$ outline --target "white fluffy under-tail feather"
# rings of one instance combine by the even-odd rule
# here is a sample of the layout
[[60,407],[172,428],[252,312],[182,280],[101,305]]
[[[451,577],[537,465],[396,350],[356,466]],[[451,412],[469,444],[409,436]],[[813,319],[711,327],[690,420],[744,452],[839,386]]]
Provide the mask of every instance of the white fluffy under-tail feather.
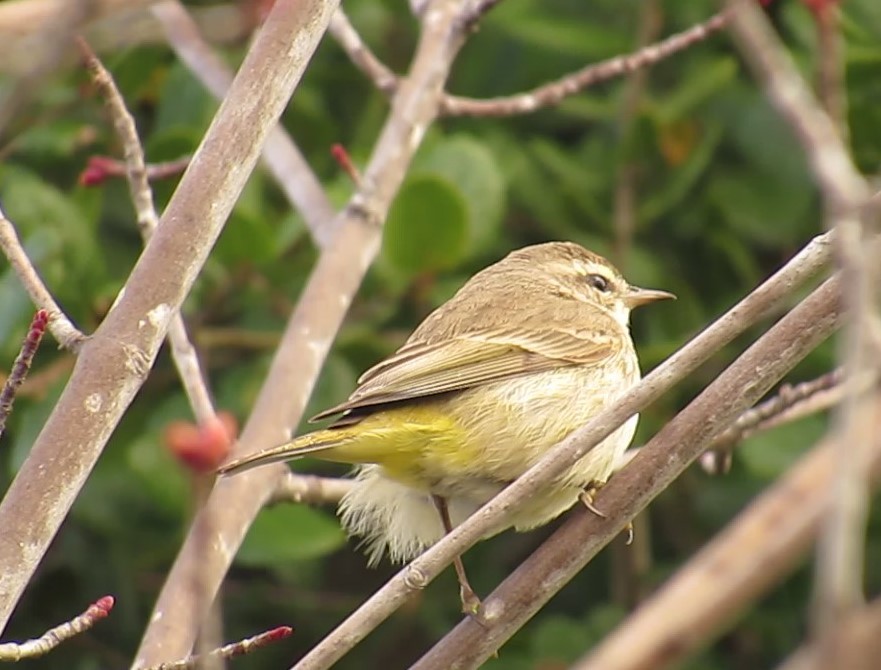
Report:
[[[348,534],[362,537],[371,566],[378,564],[384,555],[388,555],[392,562],[399,563],[411,560],[442,538],[445,533],[438,513],[432,501],[431,494],[410,488],[386,476],[379,465],[366,465],[359,468],[352,487],[341,500],[339,511],[342,523]],[[478,508],[479,504],[460,498],[448,499],[448,508],[452,525],[457,526]]]

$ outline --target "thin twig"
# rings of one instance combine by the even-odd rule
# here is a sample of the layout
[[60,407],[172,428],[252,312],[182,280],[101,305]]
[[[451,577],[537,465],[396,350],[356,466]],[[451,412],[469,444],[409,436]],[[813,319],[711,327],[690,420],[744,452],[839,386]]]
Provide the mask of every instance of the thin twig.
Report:
[[[138,226],[145,243],[149,242],[158,225],[159,219],[154,207],[152,191],[148,179],[144,154],[135,123],[111,75],[83,39],[79,38],[78,44],[94,82],[102,92],[117,134],[123,146],[129,190],[137,215]],[[198,423],[204,427],[218,420],[197,353],[190,340],[180,310],[172,315],[167,334],[173,359],[186,394]],[[201,657],[200,666],[206,670],[220,670],[224,656],[209,652],[217,647],[222,639],[221,618],[218,604],[212,606],[213,596],[200,571],[194,571],[190,576],[189,597],[210,611],[198,640]],[[202,508],[209,494],[213,478],[197,472],[192,480],[194,509]],[[213,524],[207,523],[199,537],[202,555],[213,551]]]
[[[617,120],[619,143],[622,158],[616,170],[615,180],[613,218],[613,228],[615,232],[614,257],[616,266],[626,275],[632,240],[636,221],[636,166],[629,156],[628,147],[638,113],[640,101],[645,91],[647,79],[648,67],[633,71],[625,83],[621,95],[620,109]],[[639,51],[656,39],[662,27],[662,17],[658,0],[650,0],[642,4],[636,38],[636,47]]]
[[359,170],[352,160],[350,155],[343,145],[339,144],[334,144],[331,148],[331,154],[341,168],[349,177],[357,188],[363,188],[363,179]]
[[840,401],[843,372],[841,368],[837,368],[815,379],[792,386],[788,384],[783,385],[773,397],[746,411],[736,420],[732,426],[714,439],[711,449],[702,454],[700,461],[703,468],[711,474],[727,471],[727,467],[719,467],[719,459],[728,460],[732,447],[755,434],[829,408]]
[[152,666],[149,670],[191,670],[204,668],[212,662],[223,662],[247,654],[274,642],[287,638],[293,633],[293,628],[286,626],[281,626],[252,637],[227,645],[204,654],[193,655],[181,660]]
[[872,367],[871,336],[875,290],[872,275],[877,272],[877,260],[869,255],[860,219],[871,197],[871,189],[854,166],[834,123],[817,102],[765,17],[751,0],[728,0],[732,31],[746,60],[762,83],[769,98],[795,133],[805,152],[824,200],[829,227],[835,227],[849,317],[844,339],[843,355],[845,371],[844,398],[838,418],[842,425],[842,453],[836,464],[835,490],[818,553],[814,609],[814,624],[818,634],[832,640],[839,623],[851,609],[862,601],[863,547],[868,504],[866,447],[871,410],[860,397],[861,375]]
[[[102,93],[116,132],[122,144],[125,160],[125,170],[131,198],[136,211],[138,225],[144,242],[148,242],[155,231],[159,221],[154,205],[145,158],[135,123],[111,75],[83,39],[78,37],[77,42],[94,83]],[[203,425],[216,418],[216,414],[197,353],[190,340],[182,316],[178,310],[172,317],[167,335],[175,365],[194,414],[198,422]]]
[[[333,233],[332,224],[336,212],[316,176],[290,136],[279,124],[272,128],[262,150],[262,158],[268,169],[291,203],[301,215],[317,244],[322,247],[329,242]],[[215,98],[224,99],[233,79],[233,75],[228,65],[212,48],[201,35],[199,28],[186,8],[177,0],[163,0],[153,5],[152,12],[163,28],[170,45],[180,59]]]
[[387,95],[394,93],[398,85],[398,78],[369,48],[349,20],[343,9],[339,8],[334,14],[328,29],[340,46],[346,53],[359,70],[370,80],[379,91]]
[[32,362],[46,329],[49,319],[47,310],[39,309],[33,318],[26,336],[15,360],[10,374],[5,381],[0,396],[0,438],[4,433],[7,419],[11,412],[17,391],[25,379],[30,369]]
[[727,22],[727,12],[720,12],[704,22],[631,54],[615,57],[589,66],[527,92],[483,100],[450,95],[443,97],[441,113],[446,116],[504,116],[530,113],[538,109],[558,104],[565,98],[581,91],[590,86],[637,70],[657,63],[706,39],[724,27]]
[[110,613],[114,605],[114,598],[110,596],[104,596],[94,603],[84,612],[71,620],[49,630],[38,638],[19,643],[6,643],[0,644],[0,661],[17,661],[39,657],[48,653],[65,641],[78,634],[85,632]]
[[[125,177],[127,173],[126,163],[107,156],[91,156],[88,161],[86,167],[80,175],[79,183],[84,186],[95,186],[104,182],[109,178],[118,177]],[[189,164],[192,156],[186,155],[175,160],[157,163],[146,163],[145,168],[147,179],[151,181],[155,181],[178,176],[183,173]]]
[[816,67],[817,75],[817,94],[824,108],[837,127],[842,139],[846,143],[849,135],[847,120],[847,100],[845,86],[845,70],[844,47],[840,26],[841,13],[837,1],[814,3],[813,10],[817,31]]
[[4,213],[0,208],[0,247],[34,304],[38,307],[47,311],[49,315],[49,329],[61,347],[76,353],[81,347],[85,337],[73,324],[64,313],[42,281],[22,246],[12,222],[7,219]]
[[[452,560],[501,523],[512,508],[560,475],[630,417],[670,388],[723,346],[773,309],[798,286],[830,259],[829,233],[815,239],[783,268],[643,379],[640,383],[622,395],[607,409],[546,453],[536,465],[395,576],[306,656],[296,667],[300,670],[313,670],[327,667],[344,654],[394,611],[412,594],[434,579]],[[493,618],[493,626],[501,624]]]
[[[593,649],[574,667],[578,670],[599,670],[609,668],[620,670],[658,670],[679,664],[696,648],[704,646],[750,604],[754,602],[797,566],[820,531],[824,512],[833,493],[834,465],[841,436],[831,435],[806,454],[777,482],[759,497],[682,568],[641,608]],[[880,412],[875,421],[875,439],[872,444],[873,475],[876,483],[881,475],[881,416]],[[873,402],[881,413],[877,396]],[[834,667],[849,668],[853,666],[835,664]]]
[[266,504],[271,505],[286,502],[313,504],[337,504],[353,484],[353,480],[349,479],[315,476],[290,472],[277,482],[276,486]]

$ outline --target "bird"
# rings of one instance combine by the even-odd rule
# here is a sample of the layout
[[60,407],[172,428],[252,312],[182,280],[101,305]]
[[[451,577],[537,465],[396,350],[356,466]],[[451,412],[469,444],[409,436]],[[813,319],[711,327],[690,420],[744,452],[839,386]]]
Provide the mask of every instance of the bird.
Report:
[[[308,456],[355,465],[354,483],[342,499],[338,511],[347,534],[362,538],[371,566],[385,555],[398,564],[417,557],[537,462],[547,450],[595,416],[640,379],[639,364],[629,328],[630,311],[636,307],[676,296],[666,291],[633,287],[607,259],[572,242],[549,242],[520,248],[474,275],[449,300],[430,313],[397,351],[363,373],[349,399],[318,414],[312,421],[337,417],[329,427],[293,438],[290,442],[232,460],[218,470],[225,476],[265,464]],[[510,527],[524,532],[553,520],[576,503],[608,480],[635,434],[637,414],[612,433],[550,485],[520,505],[490,536]],[[476,612],[481,604],[458,557],[454,562],[464,611]]]

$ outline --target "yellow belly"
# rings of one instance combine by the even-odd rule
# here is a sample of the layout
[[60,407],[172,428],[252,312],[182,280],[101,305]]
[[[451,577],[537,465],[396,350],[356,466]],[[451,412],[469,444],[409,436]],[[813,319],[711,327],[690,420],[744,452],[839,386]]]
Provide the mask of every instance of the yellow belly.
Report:
[[[344,498],[339,511],[348,533],[365,537],[371,563],[387,553],[394,562],[410,560],[445,534],[429,494],[447,497],[452,523],[458,525],[502,488],[532,466],[551,447],[586,422],[638,378],[635,356],[625,372],[570,368],[499,382],[457,394],[378,412],[356,424],[313,434],[318,442],[339,438],[337,446],[320,453],[320,457],[343,462],[367,464],[360,469],[352,489]],[[511,526],[523,530],[544,524],[574,505],[583,487],[592,482],[605,483],[632,438],[638,417],[634,417],[587,454],[562,477],[524,503],[504,524],[490,531],[489,536]]]
[[[599,412],[615,395],[608,391],[610,380],[598,376],[596,369],[566,368],[545,373],[507,380],[454,395],[390,409],[369,416],[353,426],[332,430],[346,437],[339,446],[320,455],[328,459],[352,463],[373,463],[382,466],[388,476],[411,487],[445,496],[463,496],[482,503],[537,462],[548,449]],[[577,464],[560,484],[582,487],[592,481],[605,482],[632,437],[636,423],[634,419],[606,439]],[[618,379],[614,386],[621,386],[623,380]]]

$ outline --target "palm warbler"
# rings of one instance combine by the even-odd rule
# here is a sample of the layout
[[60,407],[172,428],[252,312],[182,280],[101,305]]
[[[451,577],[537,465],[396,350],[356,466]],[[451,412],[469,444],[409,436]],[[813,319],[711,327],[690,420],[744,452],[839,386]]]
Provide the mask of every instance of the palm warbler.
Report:
[[[339,415],[333,426],[295,438],[291,442],[232,461],[219,470],[223,474],[308,455],[331,461],[360,465],[353,486],[341,502],[340,514],[348,534],[364,537],[373,565],[386,553],[394,561],[406,561],[418,555],[538,461],[545,451],[591,418],[641,377],[628,325],[631,308],[674,296],[668,292],[631,287],[607,260],[575,244],[554,242],[522,248],[475,275],[447,302],[427,317],[398,351],[363,374],[349,400],[318,415],[315,419]],[[572,506],[586,488],[605,483],[633,437],[638,417],[634,416],[584,457],[556,483],[521,506],[505,524],[522,531],[544,524]],[[477,602],[457,561],[465,606]]]

